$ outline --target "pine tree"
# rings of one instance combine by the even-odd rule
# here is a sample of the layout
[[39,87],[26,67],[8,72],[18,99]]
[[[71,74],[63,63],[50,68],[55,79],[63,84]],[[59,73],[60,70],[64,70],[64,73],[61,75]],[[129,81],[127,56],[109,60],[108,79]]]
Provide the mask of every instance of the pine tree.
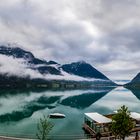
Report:
[[130,116],[130,112],[129,112],[127,107],[124,105],[119,109],[117,110],[117,114],[115,114],[112,118],[112,122],[111,127],[110,127],[112,132],[116,137],[118,136],[121,138],[119,139],[123,139],[124,140],[127,135],[128,137],[131,133],[131,131],[134,127],[134,124]]

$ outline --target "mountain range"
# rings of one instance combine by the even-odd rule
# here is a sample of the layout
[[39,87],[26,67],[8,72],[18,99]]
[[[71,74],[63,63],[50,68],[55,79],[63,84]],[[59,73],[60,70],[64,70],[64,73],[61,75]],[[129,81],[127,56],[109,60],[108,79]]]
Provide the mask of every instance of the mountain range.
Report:
[[[36,57],[29,51],[24,50],[18,46],[13,46],[8,44],[6,45],[1,45],[0,48],[0,87],[43,87],[48,88],[52,87],[59,88],[82,88],[102,86],[118,86],[102,73],[95,68],[91,65],[84,61],[73,62],[68,64],[61,64],[52,60],[50,61],[43,60]],[[129,88],[140,88],[140,73],[138,73],[130,82],[124,85],[124,87]]]
[[[10,45],[1,45],[0,48],[0,85],[1,87],[8,86],[17,87],[15,86],[25,87],[34,85],[43,86],[47,87],[53,84],[56,87],[61,86],[58,84],[66,83],[70,86],[67,87],[75,87],[74,83],[80,87],[84,85],[89,86],[98,85],[109,85],[113,86],[117,85],[113,82],[103,74],[96,69],[91,65],[83,61],[74,62],[69,64],[64,64],[62,65],[54,61],[48,61],[37,58],[30,52],[22,49],[19,47],[14,47]],[[85,83],[87,84],[83,84],[83,82]]]

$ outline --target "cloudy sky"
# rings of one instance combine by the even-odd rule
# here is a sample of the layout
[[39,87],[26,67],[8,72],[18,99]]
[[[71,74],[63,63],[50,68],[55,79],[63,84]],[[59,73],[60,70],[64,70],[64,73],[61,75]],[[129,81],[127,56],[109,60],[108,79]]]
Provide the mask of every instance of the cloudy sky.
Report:
[[67,63],[75,61],[84,60],[90,63],[95,67],[102,72],[111,79],[132,79],[140,70],[140,10],[140,0],[1,0],[0,5],[0,43],[16,43],[28,51],[32,51],[34,55],[40,58],[48,60],[54,60],[60,63]]

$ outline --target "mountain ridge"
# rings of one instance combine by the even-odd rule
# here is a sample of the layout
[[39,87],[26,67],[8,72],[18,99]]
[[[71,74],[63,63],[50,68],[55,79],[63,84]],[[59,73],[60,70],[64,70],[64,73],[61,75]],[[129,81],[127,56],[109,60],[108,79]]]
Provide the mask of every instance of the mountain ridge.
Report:
[[68,64],[62,65],[62,69],[68,73],[73,74],[80,76],[82,76],[88,78],[93,78],[100,79],[109,80],[108,78],[96,69],[89,64],[84,61],[80,61],[76,62],[72,62],[71,64]]
[[[0,55],[3,55],[7,57],[12,57],[14,61],[21,59],[23,60],[22,65],[24,65],[25,69],[25,72],[28,73],[26,76],[18,75],[17,76],[18,78],[16,79],[16,75],[13,76],[12,74],[10,75],[7,70],[4,74],[0,73],[0,78],[6,81],[14,81],[10,79],[15,79],[16,82],[22,80],[26,83],[30,84],[32,83],[32,79],[38,79],[33,81],[38,81],[40,81],[38,80],[45,82],[42,80],[56,80],[61,81],[59,80],[66,81],[76,81],[74,80],[80,81],[76,79],[79,78],[81,82],[82,81],[90,81],[99,80],[103,81],[101,83],[103,84],[104,80],[105,82],[114,85],[116,84],[112,82],[112,81],[103,74],[96,69],[91,65],[87,63],[84,61],[80,61],[62,65],[52,60],[48,61],[37,58],[30,52],[22,49],[18,47],[12,47],[1,45],[0,48]],[[31,73],[34,73],[31,75],[40,75],[40,77],[32,78],[30,76],[30,72]],[[2,65],[0,62],[0,69],[2,69]],[[5,63],[4,61],[3,65],[5,64],[7,65],[6,61]],[[1,84],[2,82],[0,80],[0,82]],[[10,84],[9,82],[6,83]],[[18,66],[19,65],[15,66],[18,67]],[[98,83],[96,82],[95,82],[96,84]],[[14,70],[14,65],[13,68]],[[26,81],[31,81],[29,82]]]

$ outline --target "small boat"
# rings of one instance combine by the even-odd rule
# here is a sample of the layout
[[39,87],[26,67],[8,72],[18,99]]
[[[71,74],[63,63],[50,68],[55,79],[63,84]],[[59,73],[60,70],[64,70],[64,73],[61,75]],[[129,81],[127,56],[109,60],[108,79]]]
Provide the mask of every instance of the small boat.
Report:
[[67,117],[63,114],[59,113],[51,113],[53,114],[49,114],[49,118],[64,118]]

